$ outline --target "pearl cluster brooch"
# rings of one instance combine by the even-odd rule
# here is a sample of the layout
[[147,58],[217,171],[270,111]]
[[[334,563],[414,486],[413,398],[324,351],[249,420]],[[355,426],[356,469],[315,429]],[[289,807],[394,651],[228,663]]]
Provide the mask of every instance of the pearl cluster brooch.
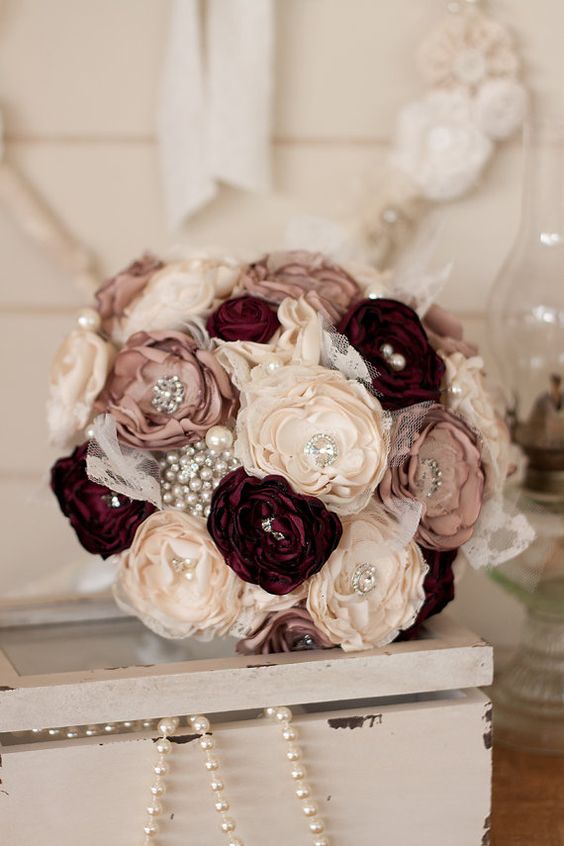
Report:
[[225,475],[241,465],[233,452],[233,433],[224,426],[213,426],[206,434],[206,439],[180,449],[168,452],[160,459],[162,500],[164,506],[187,512],[193,516],[206,518],[210,512],[210,503],[213,491]]
[[307,773],[302,762],[302,751],[298,743],[299,738],[297,730],[292,724],[293,715],[290,709],[286,707],[270,707],[265,710],[265,716],[280,726],[282,735],[287,744],[286,751],[286,757],[291,767],[290,776],[295,786],[295,794],[301,806],[302,811],[307,820],[309,832],[313,837],[312,846],[329,846],[329,840],[325,833],[325,825],[319,814],[317,806],[313,800],[311,787],[306,782]]

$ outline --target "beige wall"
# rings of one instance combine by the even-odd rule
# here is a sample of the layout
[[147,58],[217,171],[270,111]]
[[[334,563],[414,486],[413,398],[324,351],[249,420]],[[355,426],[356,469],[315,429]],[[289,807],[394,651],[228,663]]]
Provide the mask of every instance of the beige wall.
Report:
[[[5,0],[0,3],[0,99],[7,130],[7,157],[38,188],[66,223],[97,252],[104,273],[114,270],[145,248],[164,249],[175,240],[165,227],[154,136],[156,95],[169,9],[168,0]],[[185,228],[182,241],[262,248],[282,243],[287,218],[295,213],[346,214],[363,197],[363,187],[383,162],[398,107],[420,90],[412,56],[419,39],[437,22],[446,4],[437,0],[277,0],[277,80],[273,149],[275,189],[270,196],[255,196],[227,190]],[[54,454],[46,447],[43,414],[48,361],[82,297],[72,284],[16,227],[6,210],[0,207],[0,329],[4,411],[0,461],[4,554],[0,590],[18,590],[56,565],[82,555],[41,483]],[[455,261],[454,274],[443,301],[463,314],[471,333],[484,337],[483,316],[487,292],[514,235],[519,212],[520,148],[514,141],[499,152],[477,192],[441,211],[445,226],[438,257]],[[559,109],[564,58],[561,44],[564,10],[559,0],[501,0],[489,4],[516,32],[545,111]],[[482,576],[471,575],[463,585],[455,607],[458,616],[504,646],[514,641],[520,616],[518,607]]]

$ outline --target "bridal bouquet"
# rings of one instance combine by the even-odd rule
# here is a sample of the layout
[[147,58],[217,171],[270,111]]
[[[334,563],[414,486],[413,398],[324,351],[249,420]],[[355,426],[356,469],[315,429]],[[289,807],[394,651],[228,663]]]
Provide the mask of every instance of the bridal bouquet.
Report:
[[481,358],[463,338],[459,322],[436,305],[418,317],[416,302],[401,301],[390,280],[368,267],[339,266],[319,253],[291,252],[269,254],[250,264],[206,254],[167,264],[147,254],[100,287],[95,309],[85,309],[55,358],[51,378],[48,418],[52,441],[75,450],[52,467],[51,486],[65,515],[88,552],[118,559],[115,599],[157,633],[171,638],[237,635],[239,650],[250,653],[339,646],[346,651],[370,649],[413,634],[425,619],[441,610],[454,596],[456,564],[464,558],[478,566],[518,551],[524,535],[519,515],[506,515],[501,492],[508,469],[508,435],[484,388]]

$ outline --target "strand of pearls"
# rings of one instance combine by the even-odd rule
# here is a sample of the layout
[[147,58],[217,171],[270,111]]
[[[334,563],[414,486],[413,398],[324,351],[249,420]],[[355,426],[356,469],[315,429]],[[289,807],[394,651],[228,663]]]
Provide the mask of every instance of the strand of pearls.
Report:
[[163,809],[160,801],[165,792],[165,777],[169,771],[168,759],[173,747],[168,737],[176,731],[179,725],[179,720],[175,717],[168,717],[160,720],[158,724],[158,731],[160,736],[156,744],[156,749],[158,757],[153,769],[155,778],[150,788],[151,796],[150,804],[146,807],[147,817],[144,829],[145,838],[144,845],[154,844],[154,839],[159,831],[159,825],[157,819],[162,813]]
[[299,735],[292,723],[293,716],[291,710],[287,707],[269,707],[264,712],[265,716],[280,725],[283,739],[287,742],[286,756],[291,765],[290,775],[295,784],[295,794],[301,805],[301,809],[307,820],[309,831],[313,836],[312,846],[329,846],[329,840],[325,833],[325,825],[319,814],[318,809],[313,800],[311,788],[305,780],[307,775],[305,768],[302,762],[303,755],[299,743]]
[[235,821],[227,813],[231,807],[224,795],[224,784],[220,772],[220,762],[217,756],[215,740],[210,729],[210,724],[206,716],[190,716],[188,722],[196,732],[202,735],[200,739],[199,744],[205,756],[204,766],[211,775],[210,787],[214,795],[214,807],[221,818],[220,827],[222,832],[227,835],[227,846],[244,846],[243,841],[234,834],[236,826]]

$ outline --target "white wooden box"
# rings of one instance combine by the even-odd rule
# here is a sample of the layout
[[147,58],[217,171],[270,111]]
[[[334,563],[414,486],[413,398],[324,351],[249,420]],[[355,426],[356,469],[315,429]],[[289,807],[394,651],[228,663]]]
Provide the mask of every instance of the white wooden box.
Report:
[[[422,639],[349,655],[337,650],[270,656],[201,658],[193,650],[210,651],[210,645],[163,645],[130,620],[0,629],[0,740],[1,744],[0,843],[12,846],[126,846],[143,842],[142,830],[155,755],[155,730],[128,731],[116,721],[149,721],[167,715],[205,714],[210,718],[220,751],[223,775],[239,835],[246,846],[306,846],[313,841],[292,790],[281,732],[259,715],[265,705],[290,705],[299,726],[305,766],[332,845],[340,846],[482,846],[489,841],[491,706],[478,687],[492,682],[492,648],[443,616],[430,623]],[[158,846],[210,846],[227,842],[219,829],[198,743],[184,721],[175,738]],[[50,736],[46,729],[98,725],[99,735],[68,740],[63,730]],[[143,667],[143,654],[153,649],[172,651],[172,661]],[[54,671],[35,674],[38,666]]]

